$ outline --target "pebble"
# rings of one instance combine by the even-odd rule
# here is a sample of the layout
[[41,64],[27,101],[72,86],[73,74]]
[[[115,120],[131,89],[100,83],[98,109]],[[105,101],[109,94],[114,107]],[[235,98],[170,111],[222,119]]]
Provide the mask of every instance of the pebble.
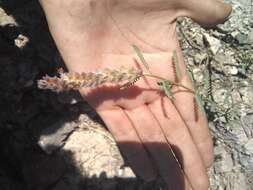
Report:
[[215,173],[231,172],[233,168],[233,160],[230,154],[227,152],[226,151],[223,147],[219,146],[217,147],[215,147],[214,152],[215,152],[215,156],[220,158],[219,159],[218,161],[217,158],[214,164],[214,169]]
[[250,139],[244,146],[246,153],[252,154],[253,156],[253,139]]
[[21,49],[26,46],[26,45],[29,41],[28,37],[25,36],[21,34],[17,35],[19,36],[14,40],[16,46]]
[[244,34],[239,33],[239,34],[235,36],[235,37],[240,45],[248,44],[249,43],[248,40],[248,36]]
[[237,67],[233,66],[232,68],[231,66],[230,73],[232,75],[237,75],[238,74],[238,70]]
[[214,55],[217,53],[218,53],[219,50],[222,46],[220,40],[206,33],[204,34],[204,38],[207,42],[210,47],[211,50]]

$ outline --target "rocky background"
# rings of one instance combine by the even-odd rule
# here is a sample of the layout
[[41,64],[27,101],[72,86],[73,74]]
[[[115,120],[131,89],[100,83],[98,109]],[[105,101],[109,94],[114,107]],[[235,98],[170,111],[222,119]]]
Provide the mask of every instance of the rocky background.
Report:
[[[37,1],[29,0],[0,0],[0,190],[78,190],[87,189],[91,190],[142,189],[161,189],[162,183],[158,182],[147,184],[135,177],[132,171],[125,163],[118,150],[114,140],[104,127],[103,123],[92,109],[81,98],[78,93],[64,94],[57,94],[47,91],[38,90],[35,81],[45,74],[55,74],[56,69],[64,65],[48,31],[43,13]],[[211,190],[249,190],[253,188],[253,69],[253,0],[226,0],[234,6],[230,19],[225,24],[212,29],[203,29],[188,19],[178,19],[178,31],[188,67],[193,71],[197,84],[205,86],[201,92],[205,100],[209,121],[215,144],[215,164],[210,170]]]

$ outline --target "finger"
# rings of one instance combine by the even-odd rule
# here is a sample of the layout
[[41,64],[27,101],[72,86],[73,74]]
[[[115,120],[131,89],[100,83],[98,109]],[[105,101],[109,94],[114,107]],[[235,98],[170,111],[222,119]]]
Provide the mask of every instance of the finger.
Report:
[[139,135],[139,136],[150,155],[157,167],[160,174],[165,181],[169,189],[178,190],[182,190],[187,184],[186,180],[178,163],[174,156],[168,143],[158,123],[146,105],[130,110],[124,110],[132,121]]
[[[199,190],[208,189],[209,184],[208,179],[204,165],[200,155],[196,146],[193,141],[191,136],[185,124],[172,103],[168,98],[164,97],[149,104],[150,111],[155,115],[155,116],[159,122],[170,144],[174,147],[179,147],[182,155],[181,163],[184,171],[186,175],[194,190]],[[178,152],[175,150],[176,154]]]
[[103,110],[98,112],[101,117],[114,137],[121,151],[126,158],[129,163],[136,174],[145,180],[148,181],[154,180],[157,176],[157,173],[153,166],[152,162],[148,156],[146,151],[142,144],[131,123],[124,112],[121,108],[116,108],[113,110]]
[[183,15],[180,16],[186,16],[191,18],[203,26],[211,27],[221,23],[225,22],[228,17],[231,13],[232,9],[231,5],[225,3],[220,0],[208,0],[202,1],[204,0],[185,0],[182,4],[184,8],[184,12],[183,10],[182,12]]
[[[182,91],[180,93],[180,88],[178,88],[178,92],[174,94],[174,98],[173,102],[176,107],[182,118],[186,124],[199,151],[204,162],[206,167],[210,167],[212,165],[213,161],[213,145],[212,138],[209,131],[208,126],[208,124],[205,113],[201,112],[200,110],[194,101],[194,94]],[[192,83],[189,78],[187,74],[185,73],[183,78],[182,78],[181,82],[184,86],[188,86],[188,87],[192,86]],[[184,65],[183,57],[182,53],[179,48],[178,49],[177,53],[179,54],[179,61],[181,65]]]

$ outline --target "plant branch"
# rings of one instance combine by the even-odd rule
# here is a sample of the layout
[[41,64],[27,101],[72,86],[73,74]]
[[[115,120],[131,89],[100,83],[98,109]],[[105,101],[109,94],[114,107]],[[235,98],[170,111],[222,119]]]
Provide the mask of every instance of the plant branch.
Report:
[[154,78],[161,80],[168,81],[173,85],[180,87],[182,87],[186,89],[190,92],[195,94],[195,91],[192,89],[186,86],[179,83],[174,82],[167,79],[153,74],[147,73],[142,73],[143,76],[146,76]]

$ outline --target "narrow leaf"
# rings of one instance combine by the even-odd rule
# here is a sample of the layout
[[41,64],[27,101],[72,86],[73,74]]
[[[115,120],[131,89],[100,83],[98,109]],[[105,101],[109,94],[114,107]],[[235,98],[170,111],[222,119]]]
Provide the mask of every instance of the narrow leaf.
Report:
[[134,50],[135,51],[137,55],[140,59],[146,69],[149,71],[149,66],[146,61],[141,51],[136,45],[132,45]]
[[176,72],[177,78],[180,82],[182,78],[182,74],[180,69],[179,62],[176,50],[174,50],[173,53],[173,62],[175,65]]
[[195,98],[196,102],[202,113],[205,113],[205,111],[201,97],[202,96],[200,96],[198,91],[196,91],[195,94]]
[[192,71],[187,69],[187,73],[190,79],[194,84],[195,82],[195,81]]
[[194,91],[196,91],[197,87],[195,86],[197,86],[196,82],[194,78],[193,71],[191,69],[187,67],[186,72],[188,75],[188,76],[192,82],[193,84]]
[[168,81],[164,81],[166,80],[162,81],[161,82],[162,88],[168,98],[173,99],[173,95],[171,90],[172,86],[172,84]]

